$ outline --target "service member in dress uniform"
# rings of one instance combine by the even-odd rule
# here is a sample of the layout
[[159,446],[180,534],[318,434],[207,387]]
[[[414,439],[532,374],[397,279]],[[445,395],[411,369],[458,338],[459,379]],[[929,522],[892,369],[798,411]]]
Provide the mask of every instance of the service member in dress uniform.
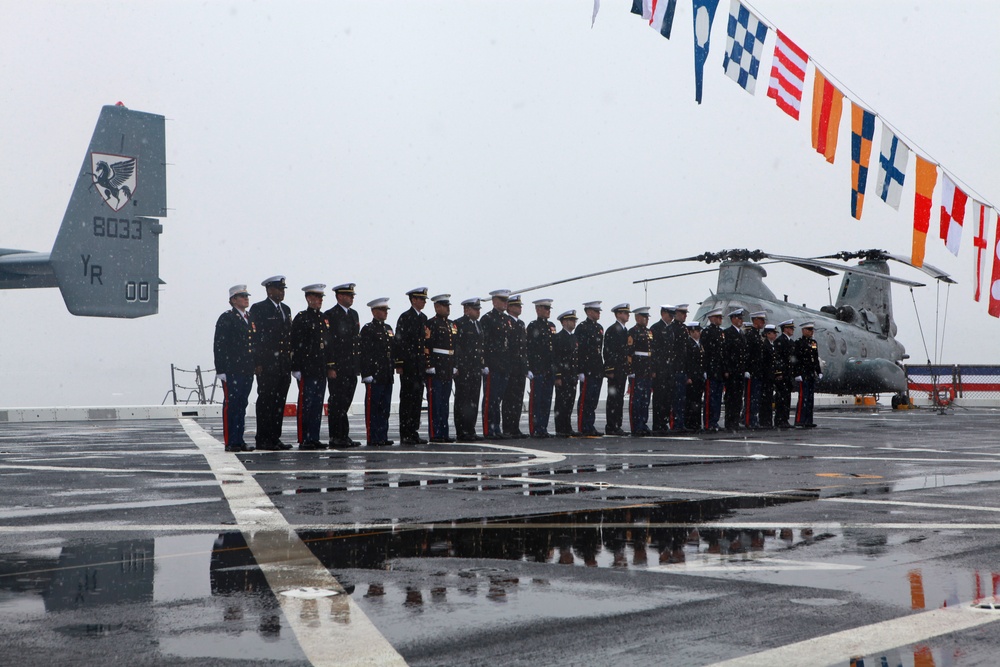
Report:
[[759,418],[761,410],[763,383],[766,379],[766,370],[764,366],[765,340],[763,336],[763,330],[766,323],[766,311],[761,311],[751,312],[750,317],[752,326],[745,331],[745,337],[747,345],[747,370],[749,377],[745,384],[744,413],[743,425],[747,428],[756,429],[760,427],[760,422]]
[[558,316],[562,329],[553,339],[553,350],[555,362],[555,427],[556,435],[562,437],[579,436],[579,432],[573,430],[572,425],[573,406],[576,398],[576,387],[582,376],[579,371],[578,348],[578,340],[574,333],[578,319],[575,310],[568,310]]
[[707,313],[709,325],[703,329],[700,342],[703,348],[705,371],[707,375],[705,390],[705,418],[704,427],[706,431],[713,432],[718,431],[725,377],[724,346],[724,335],[720,325],[722,321],[722,312],[720,308]]
[[457,334],[457,326],[449,319],[450,311],[450,294],[442,294],[432,297],[435,312],[435,316],[427,321],[425,329],[425,350],[428,361],[426,372],[427,376],[428,423],[430,443],[448,443],[456,441],[449,434],[449,406],[453,378],[457,370],[454,357]]
[[513,324],[510,342],[510,373],[501,406],[502,422],[502,431],[506,437],[517,439],[527,437],[520,429],[520,421],[523,409],[524,393],[528,369],[526,339],[526,324],[519,319],[523,307],[521,295],[513,295],[508,299],[507,313]]
[[427,317],[421,312],[426,304],[428,293],[426,287],[418,287],[406,292],[411,307],[401,314],[398,319],[394,336],[396,373],[400,376],[399,421],[401,444],[406,445],[420,445],[428,442],[419,435],[420,419],[427,362],[425,351],[424,340]]
[[630,431],[633,437],[642,437],[652,434],[648,425],[650,400],[653,376],[653,334],[647,327],[649,316],[649,307],[645,306],[632,310],[636,323],[627,333],[627,362],[628,376],[631,381],[629,408]]
[[800,327],[801,337],[795,341],[793,353],[794,357],[794,379],[798,386],[799,395],[796,413],[795,426],[809,428],[817,426],[813,420],[813,407],[816,382],[822,379],[822,375],[817,343],[814,337],[814,322],[805,322]]
[[616,321],[606,330],[603,351],[605,367],[605,375],[608,380],[608,389],[606,403],[606,416],[605,435],[626,435],[622,428],[625,392],[627,385],[627,325],[631,312],[629,303],[622,303],[612,309]]
[[736,308],[729,313],[731,326],[724,330],[725,341],[724,350],[725,404],[725,428],[735,431],[742,428],[742,420],[744,391],[746,380],[750,378],[747,368],[747,348],[746,335],[743,330],[743,308]]
[[673,339],[668,336],[667,331],[674,318],[675,306],[668,304],[660,305],[660,319],[649,327],[653,335],[653,360],[654,374],[652,396],[652,429],[654,435],[665,435],[669,431],[671,410],[673,404],[674,384],[670,369],[671,360],[673,356],[671,346]]
[[790,406],[792,387],[792,361],[794,342],[792,338],[795,326],[793,320],[782,321],[778,326],[781,332],[774,341],[776,356],[775,362],[774,385],[775,403],[774,426],[780,429],[790,428]]
[[777,367],[777,351],[774,344],[777,337],[777,327],[773,324],[765,324],[763,329],[764,341],[761,366],[762,370],[761,393],[759,419],[760,428],[768,430],[774,428],[774,415],[773,406]]
[[584,437],[602,437],[595,425],[597,407],[605,370],[602,348],[604,339],[604,328],[599,322],[601,311],[601,301],[592,301],[584,304],[585,319],[576,327],[575,336],[578,344],[577,348],[579,368],[578,378],[580,383],[577,416],[577,431]]
[[291,378],[291,331],[292,317],[289,307],[283,303],[286,287],[285,276],[277,275],[265,279],[261,284],[266,290],[267,298],[254,304],[249,311],[253,340],[258,393],[256,404],[256,447],[260,450],[290,450],[292,446],[281,442],[285,406]]
[[526,326],[528,369],[528,379],[530,383],[529,400],[529,435],[538,438],[547,438],[551,436],[548,430],[556,368],[554,341],[556,334],[555,324],[550,319],[553,299],[544,298],[533,301],[537,318]]
[[333,362],[333,373],[328,380],[329,394],[328,415],[330,447],[347,448],[360,446],[361,443],[351,438],[348,414],[356,391],[358,379],[358,355],[360,326],[359,315],[352,307],[355,296],[355,283],[346,283],[334,287],[334,293],[337,303],[325,313],[331,328],[331,355]]
[[477,296],[462,301],[464,315],[454,321],[458,332],[455,341],[455,361],[457,372],[455,379],[454,419],[456,436],[459,441],[475,441],[483,439],[476,432],[476,425],[479,401],[484,376],[483,345],[483,334],[479,322],[481,302]]
[[308,308],[296,314],[292,326],[292,374],[299,383],[299,395],[297,416],[299,449],[304,450],[326,449],[326,445],[320,441],[320,430],[322,419],[322,411],[327,382],[333,371],[330,324],[322,309],[326,284],[312,284],[303,287]]
[[389,446],[395,443],[388,439],[388,428],[392,390],[394,382],[394,367],[393,330],[387,322],[389,298],[385,297],[370,301],[367,305],[371,310],[373,319],[362,328],[359,335],[359,369],[365,388],[365,417],[367,442],[368,446]]
[[244,437],[246,407],[253,382],[255,366],[252,331],[247,310],[250,295],[245,284],[232,286],[229,291],[230,309],[221,314],[216,323],[214,339],[214,356],[216,373],[221,382],[224,396],[223,413],[223,432],[226,451],[254,451],[254,445],[246,443]]
[[484,357],[484,383],[482,409],[483,413],[483,428],[486,438],[504,440],[502,429],[501,408],[502,399],[505,393],[512,363],[510,351],[510,343],[513,336],[514,320],[505,312],[511,290],[501,289],[490,292],[493,308],[480,319],[480,326],[483,331]]
[[686,378],[686,407],[685,422],[688,426],[689,431],[699,431],[702,423],[703,398],[706,384],[705,380],[706,376],[704,361],[704,348],[701,344],[702,329],[698,321],[685,322],[688,335],[688,339],[685,343],[684,364]]
[[682,432],[686,430],[686,418],[687,376],[685,372],[685,353],[689,338],[686,325],[689,304],[683,303],[676,306],[673,320],[666,330],[666,334],[669,340],[668,348],[672,357],[667,365],[668,373],[672,379],[671,395],[672,399],[670,427],[672,431]]

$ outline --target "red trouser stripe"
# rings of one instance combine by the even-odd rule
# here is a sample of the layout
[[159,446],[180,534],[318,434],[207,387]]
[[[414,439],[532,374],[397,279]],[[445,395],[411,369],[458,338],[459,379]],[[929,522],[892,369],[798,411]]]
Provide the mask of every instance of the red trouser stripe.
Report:
[[223,381],[222,386],[224,396],[223,413],[223,421],[224,443],[227,447],[230,443],[230,438],[228,418],[229,402],[228,384]]
[[704,426],[706,430],[710,428],[710,424],[711,418],[710,414],[711,410],[711,382],[706,379],[705,384],[704,409]]
[[630,431],[634,431],[635,427],[634,419],[633,412],[634,414],[635,389],[634,380],[633,380],[629,389],[629,415]]
[[298,382],[298,388],[299,390],[297,402],[297,414],[296,418],[297,428],[297,441],[300,445],[303,441],[303,411],[304,403],[303,396],[304,382],[300,379]]
[[804,405],[803,389],[804,381],[799,381],[799,393],[797,405],[796,416],[795,422],[797,424],[801,423],[803,409]]
[[432,377],[428,375],[427,380],[428,417],[428,430],[430,439],[435,439],[434,424],[434,411],[433,407],[434,403],[432,385]]
[[582,432],[583,428],[582,424],[583,418],[584,405],[586,393],[587,380],[586,376],[581,384],[580,396],[578,404],[578,431]]
[[371,400],[372,388],[371,383],[366,383],[365,414],[366,439],[370,445],[371,442]]
[[528,408],[529,414],[529,434],[534,435],[535,428],[534,427],[534,406],[535,384],[534,378],[529,383],[529,404]]
[[749,427],[751,424],[751,387],[752,379],[746,379],[745,396],[745,426]]

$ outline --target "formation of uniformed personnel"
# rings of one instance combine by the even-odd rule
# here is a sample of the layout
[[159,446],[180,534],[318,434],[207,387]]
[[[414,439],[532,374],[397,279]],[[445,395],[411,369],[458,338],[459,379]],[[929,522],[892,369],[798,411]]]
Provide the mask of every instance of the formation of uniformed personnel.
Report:
[[293,320],[291,337],[292,347],[292,374],[299,383],[299,396],[297,418],[299,448],[303,450],[325,449],[326,445],[320,441],[320,430],[322,419],[322,410],[328,379],[332,375],[334,363],[331,353],[330,323],[322,310],[326,284],[313,284],[302,287],[308,308],[298,313]]
[[608,381],[605,434],[610,435],[626,435],[622,428],[624,400],[627,383],[628,368],[627,363],[627,330],[626,325],[630,317],[630,304],[624,303],[616,306],[611,310],[617,320],[606,330],[603,351],[604,355],[605,373]]
[[793,350],[795,381],[798,385],[799,396],[795,422],[796,426],[808,428],[817,426],[813,421],[813,408],[815,387],[816,381],[822,379],[821,365],[819,358],[818,345],[814,338],[814,322],[807,322],[800,325],[801,337],[795,341]]
[[292,447],[281,441],[285,405],[291,378],[291,330],[292,320],[290,308],[283,303],[286,286],[284,275],[276,275],[266,279],[260,284],[265,288],[268,297],[250,306],[249,315],[252,332],[258,396],[256,403],[256,448],[260,450],[286,450]]
[[514,324],[513,319],[505,312],[510,294],[510,290],[502,289],[490,292],[493,308],[481,318],[480,325],[483,331],[484,357],[483,426],[484,434],[487,438],[504,439],[502,430],[501,407],[511,369],[510,346]]
[[216,323],[214,339],[214,357],[216,373],[222,384],[224,398],[223,411],[223,432],[226,451],[254,451],[254,445],[246,443],[244,437],[246,408],[253,382],[255,366],[252,331],[247,310],[250,295],[245,284],[232,286],[229,291],[230,309],[221,314]]
[[388,427],[392,389],[394,382],[394,332],[387,322],[388,310],[388,298],[380,298],[370,301],[367,305],[371,310],[373,319],[362,328],[359,335],[359,369],[365,388],[365,417],[367,445],[372,446],[388,446],[394,444],[388,437]]
[[631,384],[629,408],[630,431],[633,436],[640,437],[652,434],[648,424],[650,400],[653,376],[653,334],[647,327],[649,316],[649,307],[640,307],[632,310],[636,323],[627,333],[627,369]]
[[743,403],[745,383],[749,376],[747,368],[747,345],[746,336],[743,330],[743,308],[737,308],[729,313],[731,326],[724,330],[725,341],[724,350],[725,404],[725,427],[730,430],[738,430],[741,426],[741,418],[743,411]]
[[352,307],[355,296],[355,283],[346,283],[334,287],[334,294],[337,303],[325,313],[330,324],[332,372],[328,379],[329,396],[328,413],[330,447],[347,448],[360,446],[360,442],[351,439],[348,415],[357,386],[358,374],[358,351],[360,326],[359,315]]
[[548,428],[556,370],[556,359],[554,345],[556,334],[556,327],[549,319],[551,313],[552,299],[543,298],[533,301],[537,317],[526,326],[527,343],[528,377],[530,383],[529,418],[529,435],[538,438],[550,438]]
[[511,336],[509,346],[510,371],[501,407],[502,421],[502,431],[505,436],[516,439],[527,437],[520,430],[520,419],[522,414],[525,385],[528,371],[526,342],[526,324],[519,319],[523,306],[520,295],[512,295],[507,302],[507,314],[512,323]]
[[673,405],[674,379],[670,371],[671,361],[673,357],[671,345],[674,340],[667,335],[668,328],[672,322],[675,312],[674,306],[667,304],[660,306],[660,319],[649,327],[653,337],[653,360],[654,374],[652,396],[652,430],[655,435],[665,435],[669,432],[671,410]]
[[747,353],[746,372],[748,376],[745,385],[744,416],[742,423],[744,427],[752,429],[760,428],[760,415],[763,392],[763,384],[766,378],[766,370],[764,366],[765,340],[762,333],[766,322],[766,311],[758,311],[750,314],[752,326],[745,330]]
[[687,385],[688,378],[685,372],[685,354],[688,338],[686,323],[688,311],[688,303],[675,305],[673,321],[666,327],[667,349],[670,357],[666,366],[668,374],[672,382],[670,393],[672,398],[670,427],[672,431],[685,431],[687,426],[686,419]]
[[777,327],[773,324],[767,324],[763,327],[764,341],[761,363],[762,371],[761,393],[759,419],[760,427],[766,429],[774,428],[774,412],[773,407],[777,368],[777,351],[774,344],[777,337]]
[[455,443],[455,439],[449,436],[449,406],[453,377],[456,372],[454,356],[457,327],[449,318],[450,312],[450,294],[440,294],[432,298],[436,316],[427,320],[425,327],[425,351],[427,359],[427,369],[428,425],[430,443]]
[[705,397],[705,420],[704,427],[706,431],[713,432],[718,430],[721,411],[723,391],[725,380],[724,344],[725,338],[721,328],[722,310],[717,309],[706,314],[710,325],[704,329],[701,335],[701,344],[703,348],[706,378]]
[[581,435],[589,437],[600,437],[601,433],[595,428],[596,410],[605,372],[605,368],[602,350],[604,338],[604,327],[598,322],[601,312],[601,301],[592,301],[584,304],[585,319],[577,325],[575,334],[578,344],[578,358],[580,383],[578,405],[578,431]]
[[399,316],[394,337],[396,373],[400,375],[399,412],[399,426],[401,443],[405,445],[418,445],[427,444],[427,440],[420,437],[419,433],[425,374],[427,363],[424,341],[427,316],[421,312],[426,304],[427,296],[427,287],[418,287],[406,292],[411,307]]
[[555,367],[555,435],[563,437],[577,436],[581,433],[572,429],[572,419],[573,407],[576,397],[576,389],[582,375],[579,371],[578,348],[578,338],[573,334],[578,320],[575,310],[569,310],[558,316],[562,329],[553,339],[553,348]]
[[480,441],[483,437],[476,434],[476,425],[479,401],[484,376],[483,343],[483,334],[479,322],[481,303],[479,298],[474,297],[462,301],[464,315],[455,321],[457,332],[455,343],[455,363],[457,371],[455,378],[454,420],[457,439],[461,441]]
[[774,425],[780,429],[790,428],[790,406],[792,386],[792,360],[794,343],[792,337],[795,328],[793,320],[785,320],[778,325],[781,330],[774,343],[776,355],[774,381],[774,400],[775,404]]
[[705,380],[704,349],[700,342],[702,331],[699,321],[685,322],[688,337],[684,345],[684,364],[686,404],[685,409],[685,421],[690,431],[700,431],[703,398],[705,387]]

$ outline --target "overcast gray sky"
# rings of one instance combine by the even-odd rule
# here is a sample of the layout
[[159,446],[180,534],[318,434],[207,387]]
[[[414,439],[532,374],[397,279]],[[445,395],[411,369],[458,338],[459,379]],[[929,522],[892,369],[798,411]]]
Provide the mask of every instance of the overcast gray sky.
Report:
[[[211,367],[213,326],[233,283],[250,283],[253,302],[264,296],[259,281],[277,272],[289,276],[288,302],[295,312],[303,307],[302,284],[357,282],[359,309],[375,296],[391,296],[390,322],[405,308],[405,290],[419,285],[460,298],[628,264],[741,246],[804,256],[875,246],[908,255],[912,231],[913,157],[899,213],[874,197],[874,167],[861,223],[850,217],[850,120],[846,104],[836,164],[830,165],[810,148],[808,101],[800,122],[791,120],[765,96],[774,34],[769,35],[756,96],[752,97],[722,73],[728,1],[719,2],[705,74],[703,105],[694,103],[692,12],[689,0],[679,0],[672,40],[664,40],[629,11],[631,0],[606,0],[591,30],[592,0],[385,2],[78,2],[0,4],[0,85],[3,93],[0,246],[49,251],[101,105],[115,102],[167,116],[168,215],[161,240],[160,314],[134,321],[72,317],[55,290],[2,291],[0,406],[158,404],[169,387],[169,365]],[[756,1],[755,7],[927,154],[988,199],[999,202],[1000,72],[995,56],[1000,7],[996,2]],[[936,198],[926,260],[954,274],[942,361],[1000,363],[996,321],[973,298],[972,228],[967,225],[958,259],[936,239]],[[716,283],[710,274],[649,285],[648,295],[632,280],[666,273],[654,268],[547,289],[557,313],[591,299],[638,304],[703,300]],[[816,308],[827,303],[827,281],[795,268],[768,268],[772,291]],[[894,287],[899,337],[915,360],[926,359],[909,291]],[[931,286],[915,294],[929,346],[933,343],[935,311],[945,306]],[[893,271],[914,279],[923,275],[901,266]]]

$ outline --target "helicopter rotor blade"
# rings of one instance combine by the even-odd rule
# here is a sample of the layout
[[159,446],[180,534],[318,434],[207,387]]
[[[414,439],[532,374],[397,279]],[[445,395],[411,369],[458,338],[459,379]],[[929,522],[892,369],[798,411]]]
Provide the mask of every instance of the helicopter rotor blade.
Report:
[[914,265],[906,258],[902,256],[886,253],[886,257],[907,265],[921,271],[937,280],[950,284],[957,284],[957,282],[948,274],[942,270],[926,263],[919,267]]
[[848,251],[842,251],[832,255],[822,256],[815,259],[837,259],[845,261],[856,259],[881,260],[890,259],[921,271],[937,280],[950,284],[958,284],[947,272],[926,263],[921,266],[914,265],[908,258],[881,250],[874,250]]
[[668,279],[693,275],[717,272],[722,267],[715,267],[717,268],[706,269],[688,272],[638,280],[633,281],[633,284],[645,283]]
[[841,265],[816,259],[811,259],[769,254],[769,258],[798,265],[812,265],[822,267],[839,273],[844,272],[850,272],[855,274],[874,278],[883,279],[890,282],[911,287],[922,287],[926,286],[925,284],[901,278],[886,274],[879,273],[855,266],[846,267]]
[[699,257],[665,260],[622,267],[605,270],[573,277],[551,282],[532,286],[516,290],[512,290],[512,294],[519,294],[539,289],[576,281],[588,278],[636,269],[672,263],[688,261],[699,261]]

